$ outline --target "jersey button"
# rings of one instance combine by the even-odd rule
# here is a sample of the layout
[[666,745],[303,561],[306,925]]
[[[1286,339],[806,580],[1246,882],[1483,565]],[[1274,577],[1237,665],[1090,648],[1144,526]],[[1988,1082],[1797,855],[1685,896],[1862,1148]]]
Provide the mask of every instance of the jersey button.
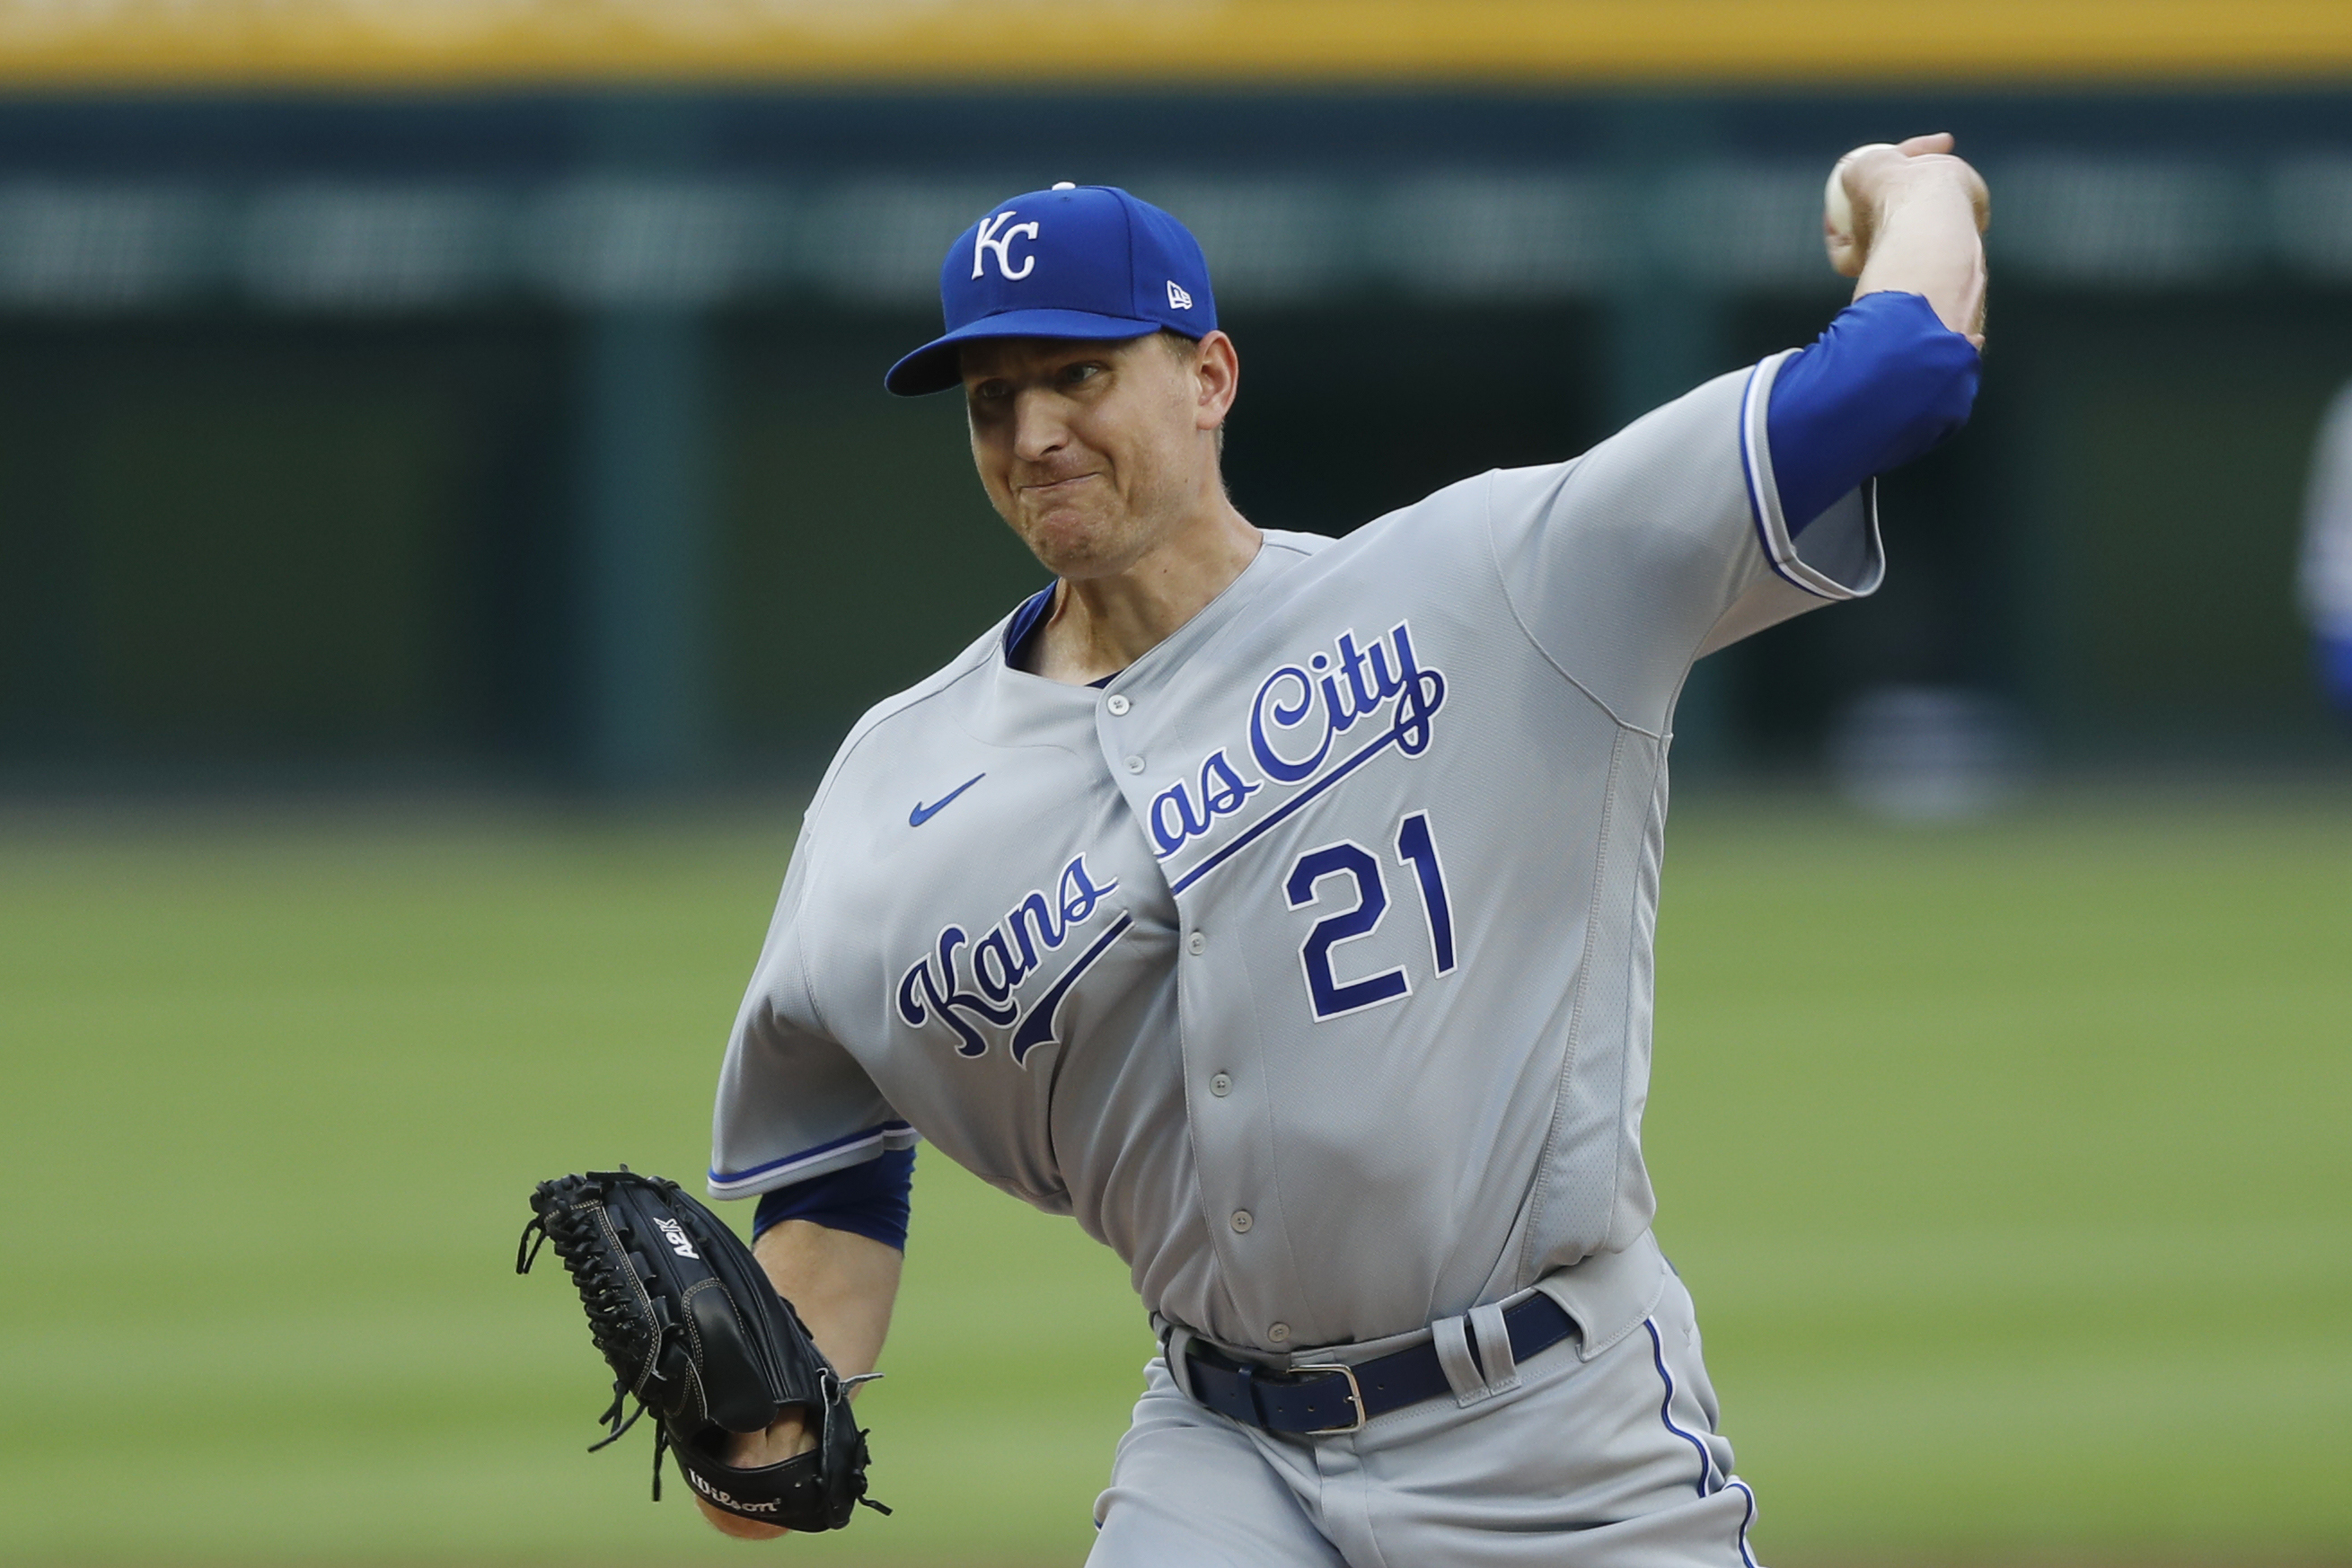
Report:
[[1276,1344],[1287,1343],[1291,1336],[1291,1329],[1286,1323],[1276,1321],[1269,1327],[1267,1337],[1270,1342]]
[[1123,716],[1129,711],[1131,705],[1130,700],[1124,694],[1112,694],[1108,699],[1106,705],[1109,712],[1115,716]]
[[1129,755],[1125,759],[1124,765],[1130,773],[1139,773],[1145,769],[1145,760],[1138,755]]
[[1255,1222],[1248,1210],[1236,1210],[1232,1215],[1230,1223],[1234,1231],[1238,1234],[1247,1234]]
[[1210,1088],[1213,1096],[1223,1098],[1229,1094],[1234,1084],[1229,1073],[1218,1072],[1210,1079]]
[[1188,952],[1196,956],[1203,954],[1206,945],[1205,934],[1196,931],[1189,937],[1186,944]]

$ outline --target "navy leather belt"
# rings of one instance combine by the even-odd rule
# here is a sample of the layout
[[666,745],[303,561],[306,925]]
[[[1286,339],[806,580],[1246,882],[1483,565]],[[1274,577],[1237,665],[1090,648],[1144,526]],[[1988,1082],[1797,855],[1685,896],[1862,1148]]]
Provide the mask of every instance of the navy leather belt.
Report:
[[[1368,1420],[1452,1391],[1433,1342],[1349,1365],[1334,1363],[1278,1370],[1231,1358],[1196,1340],[1187,1347],[1187,1371],[1193,1395],[1200,1404],[1227,1417],[1270,1431],[1292,1434],[1342,1433],[1360,1429]],[[1504,1321],[1515,1361],[1525,1362],[1574,1332],[1574,1321],[1552,1298],[1538,1292],[1506,1310]]]

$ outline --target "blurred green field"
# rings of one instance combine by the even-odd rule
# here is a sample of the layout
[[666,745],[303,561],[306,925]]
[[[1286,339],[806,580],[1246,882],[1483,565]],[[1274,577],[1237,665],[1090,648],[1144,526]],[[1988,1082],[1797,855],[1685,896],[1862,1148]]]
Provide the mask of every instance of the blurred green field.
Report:
[[[1702,802],[1679,813],[1667,865],[1650,1144],[1664,1242],[1695,1290],[1768,1562],[2352,1562],[2352,801],[2243,795],[2055,799],[1990,825],[1895,830],[1805,803]],[[711,1075],[787,854],[795,810],[663,825],[520,816],[0,818],[0,1159],[30,1201],[0,1300],[0,1556],[13,1563],[389,1562],[593,1565],[750,1557],[700,1528],[685,1500],[645,1501],[647,1439],[589,1458],[600,1372],[561,1275],[514,1279],[510,1253],[533,1180],[612,1160],[684,1175],[702,1166]],[[925,1155],[905,1297],[868,1416],[877,1427],[876,1492],[900,1511],[784,1551],[796,1561],[1074,1564],[1150,1339],[1115,1258]]]

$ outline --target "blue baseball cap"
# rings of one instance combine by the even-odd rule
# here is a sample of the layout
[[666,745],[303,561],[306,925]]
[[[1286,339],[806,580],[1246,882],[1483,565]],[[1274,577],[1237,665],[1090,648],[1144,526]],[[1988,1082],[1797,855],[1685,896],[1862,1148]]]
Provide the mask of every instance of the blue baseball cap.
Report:
[[1130,339],[1169,329],[1198,341],[1216,328],[1215,309],[1203,252],[1191,233],[1171,216],[1119,188],[1063,184],[1000,202],[959,237],[947,254],[940,277],[946,332],[893,364],[884,379],[887,391],[919,396],[961,384],[959,345],[969,341],[1017,337],[1103,340]]

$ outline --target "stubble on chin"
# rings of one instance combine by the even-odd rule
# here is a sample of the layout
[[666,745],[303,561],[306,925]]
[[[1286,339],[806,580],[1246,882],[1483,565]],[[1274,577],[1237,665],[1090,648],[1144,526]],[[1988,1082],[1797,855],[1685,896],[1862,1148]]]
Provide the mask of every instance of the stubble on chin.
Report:
[[1127,530],[1109,521],[1097,519],[1077,526],[1045,524],[1024,535],[1034,554],[1058,578],[1089,578],[1123,569],[1133,552]]
[[1135,552],[1136,523],[1122,506],[1117,504],[1074,506],[1064,503],[1017,515],[1011,521],[1014,531],[1042,563],[1058,578],[1089,578],[1123,569]]

